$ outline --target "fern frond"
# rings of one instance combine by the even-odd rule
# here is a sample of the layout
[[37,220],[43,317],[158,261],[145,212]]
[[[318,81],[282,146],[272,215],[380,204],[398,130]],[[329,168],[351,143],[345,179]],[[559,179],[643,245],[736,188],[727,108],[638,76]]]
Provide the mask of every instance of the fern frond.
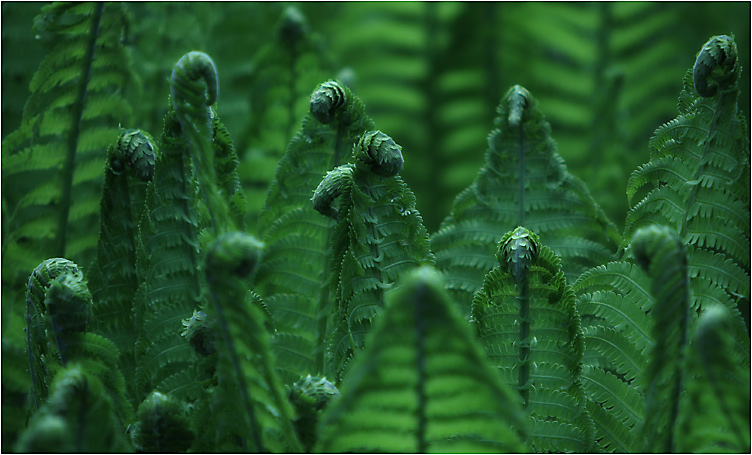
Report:
[[[378,130],[364,133],[353,152],[354,163],[340,166],[326,175],[313,194],[313,205],[322,215],[337,216],[337,225],[332,235],[332,287],[334,298],[335,329],[328,342],[330,353],[329,373],[339,384],[348,358],[363,347],[364,338],[383,305],[384,291],[392,286],[402,274],[419,265],[434,262],[430,251],[427,233],[415,204],[415,197],[398,175],[403,163],[401,149],[390,137]],[[332,208],[335,202],[339,202],[339,210]]]
[[218,383],[213,406],[224,409],[221,416],[217,416],[217,442],[229,441],[233,438],[239,438],[239,447],[258,451],[300,451],[299,442],[292,426],[292,408],[283,393],[283,388],[275,372],[274,361],[271,355],[270,342],[264,323],[264,317],[258,306],[244,304],[244,295],[247,291],[244,279],[254,272],[260,258],[261,245],[256,239],[241,233],[223,234],[213,243],[207,254],[206,270],[212,304],[205,309],[211,321],[218,356],[217,369]]
[[[565,260],[567,277],[572,280],[587,268],[610,259],[620,238],[616,229],[590,195],[583,183],[569,173],[551,137],[550,128],[532,95],[520,86],[515,86],[507,92],[497,110],[496,129],[489,135],[485,166],[481,169],[472,185],[460,194],[455,201],[451,214],[445,219],[439,231],[432,236],[432,244],[437,255],[439,268],[450,276],[459,268],[465,277],[472,271],[475,283],[462,283],[467,289],[449,287],[453,296],[468,312],[472,296],[481,286],[487,263],[493,256],[493,247],[504,233],[521,224],[540,234],[544,242]],[[475,258],[485,254],[485,260]]]
[[170,111],[165,117],[164,130],[160,139],[160,154],[156,160],[153,178],[147,189],[146,202],[139,225],[139,235],[136,267],[140,283],[134,299],[133,309],[134,325],[139,328],[139,338],[134,349],[136,364],[136,402],[141,402],[162,380],[183,369],[189,369],[195,358],[188,344],[180,335],[182,319],[189,318],[201,302],[202,280],[199,256],[199,226],[194,172],[185,140],[174,112]]
[[[629,211],[624,238],[629,238],[641,227],[657,224],[672,225],[688,248],[690,276],[702,276],[725,289],[733,300],[749,295],[750,202],[749,183],[750,152],[745,119],[738,107],[740,69],[734,37],[719,35],[711,38],[698,54],[694,67],[686,73],[680,99],[678,117],[657,129],[650,143],[651,161],[634,172],[627,187],[630,198],[648,186],[650,191]],[[749,308],[747,303],[739,308],[749,322]]]
[[[494,366],[500,368],[504,382],[519,391],[525,409],[533,420],[534,426],[529,443],[535,451],[585,450],[592,445],[592,425],[586,411],[580,374],[584,339],[571,287],[566,284],[559,258],[546,246],[542,244],[537,235],[521,227],[502,236],[497,254],[497,266],[486,275],[483,286],[473,299],[472,316],[479,338]],[[552,390],[562,391],[552,395]]]
[[97,256],[89,274],[89,284],[94,302],[93,315],[97,332],[113,341],[120,352],[120,366],[129,388],[128,395],[135,407],[136,392],[130,388],[134,387],[135,362],[133,351],[138,331],[132,320],[133,299],[138,285],[136,265],[137,235],[138,224],[145,201],[146,184],[152,178],[157,151],[157,147],[149,135],[139,130],[122,130],[117,145],[111,146],[108,152],[108,164],[105,169],[105,181],[100,206],[100,231],[97,249]]
[[677,450],[695,453],[708,452],[734,452],[745,453],[750,451],[750,396],[750,376],[748,367],[742,366],[745,358],[749,358],[749,346],[740,350],[733,335],[735,319],[727,309],[719,304],[706,309],[699,319],[689,357],[687,372],[687,392],[680,409],[680,422],[678,427]]
[[[281,298],[285,303],[278,309],[274,309],[278,332],[317,341],[313,345],[322,346],[329,330],[327,326],[331,308],[329,287],[332,267],[328,247],[334,222],[317,214],[311,204],[311,197],[325,173],[350,159],[348,155],[363,133],[373,128],[373,122],[366,114],[362,103],[342,82],[328,81],[319,85],[311,95],[309,104],[311,112],[303,121],[301,129],[291,141],[277,168],[275,180],[270,187],[264,209],[259,220],[259,231],[266,246],[263,260],[255,279],[256,290],[267,299]],[[278,367],[287,371],[285,375],[296,380],[310,373],[324,375],[324,352],[295,352],[297,358],[315,357],[312,368],[295,372],[296,365],[284,365],[281,361]]]
[[112,403],[100,379],[89,373],[73,361],[68,367],[60,372],[52,385],[48,401],[32,419],[17,443],[16,450],[20,452],[98,452],[102,453],[113,452],[123,452],[132,450],[126,439],[123,425],[115,416]]
[[524,452],[521,442],[526,437],[527,425],[512,393],[498,378],[488,364],[466,325],[450,302],[439,273],[429,267],[421,267],[407,274],[397,288],[388,294],[386,308],[370,334],[364,351],[356,357],[340,388],[341,397],[330,405],[321,418],[317,450],[324,452],[452,452],[457,451],[480,452]]
[[[132,113],[126,97],[134,79],[129,56],[121,39],[124,23],[123,8],[121,4],[60,2],[44,6],[37,20],[41,33],[49,34],[55,44],[36,72],[29,87],[31,94],[26,103],[19,128],[5,137],[2,144],[3,228],[3,281],[9,285],[3,287],[4,305],[11,305],[20,291],[25,273],[50,256],[69,257],[82,264],[90,263],[96,250],[96,233],[90,227],[98,225],[99,209],[98,203],[102,186],[102,170],[108,145],[117,134],[119,124],[129,124]],[[9,310],[21,313],[19,306]]]
[[647,439],[646,450],[661,452],[674,452],[676,443],[675,428],[677,419],[681,388],[684,377],[690,313],[690,291],[686,249],[677,234],[669,228],[653,226],[638,230],[632,241],[635,257],[642,268],[649,272],[653,279],[652,291],[656,302],[651,312],[655,325],[653,329],[655,344],[645,372],[646,400],[645,434]]

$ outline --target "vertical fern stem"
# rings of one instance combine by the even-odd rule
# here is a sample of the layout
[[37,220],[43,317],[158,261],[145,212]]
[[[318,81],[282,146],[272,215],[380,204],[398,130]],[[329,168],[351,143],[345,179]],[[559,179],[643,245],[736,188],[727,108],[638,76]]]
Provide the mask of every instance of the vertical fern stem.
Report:
[[73,181],[73,175],[75,168],[75,157],[82,123],[88,85],[91,75],[92,64],[104,6],[104,2],[98,2],[95,8],[85,55],[83,59],[83,66],[78,88],[78,92],[72,115],[72,123],[68,136],[67,151],[62,174],[63,181],[57,230],[57,238],[56,255],[64,258],[66,249],[68,222]]
[[518,187],[519,196],[518,215],[518,225],[523,226],[525,225],[525,183],[527,179],[525,177],[525,139],[523,127],[523,122],[519,120],[519,124],[517,125],[519,137],[518,158],[519,156]]
[[518,297],[520,306],[520,337],[521,343],[519,355],[520,365],[518,376],[519,391],[523,399],[525,409],[529,409],[529,388],[528,383],[530,376],[530,368],[529,364],[530,360],[530,309],[529,305],[530,289],[527,276],[524,276],[521,283],[521,295]]
[[[237,359],[236,355],[232,355],[231,358],[233,369],[239,385],[239,391],[242,396],[243,402],[250,421],[250,431],[253,437],[253,448],[255,453],[263,453],[268,452],[263,446],[261,442],[261,436],[258,431],[258,425],[256,415],[251,402],[251,398],[248,394],[245,378]],[[228,351],[233,354],[237,353],[233,340],[229,335],[229,327],[225,318],[222,306],[220,303],[220,298],[216,293],[213,287],[210,286],[213,301],[217,320],[221,327],[222,338],[228,347]]]

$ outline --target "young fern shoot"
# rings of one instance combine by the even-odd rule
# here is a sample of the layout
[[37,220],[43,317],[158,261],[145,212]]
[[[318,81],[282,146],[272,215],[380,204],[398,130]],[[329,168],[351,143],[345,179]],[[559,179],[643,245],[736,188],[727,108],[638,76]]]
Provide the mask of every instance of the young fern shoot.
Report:
[[331,311],[330,284],[331,254],[329,249],[334,221],[318,214],[311,205],[311,195],[321,180],[322,175],[352,158],[349,154],[364,132],[374,129],[372,120],[366,115],[363,103],[342,83],[330,80],[319,85],[310,96],[310,114],[305,117],[301,129],[291,141],[277,168],[275,179],[270,186],[258,228],[265,245],[264,259],[255,278],[255,288],[265,299],[273,314],[278,329],[272,341],[280,370],[286,383],[290,384],[310,374],[325,375],[324,343],[328,330],[328,321]]
[[611,259],[621,239],[616,229],[593,199],[583,182],[569,173],[563,160],[559,155],[548,124],[536,100],[528,90],[516,84],[507,92],[497,110],[496,129],[489,134],[486,162],[479,172],[474,182],[457,196],[451,212],[431,239],[439,269],[447,274],[447,285],[454,299],[468,315],[474,294],[480,289],[485,273],[494,267],[493,246],[497,244],[503,234],[518,226],[525,226],[540,235],[543,242],[562,258],[567,278],[571,283],[586,269]]
[[537,235],[521,226],[501,238],[497,254],[498,265],[487,274],[482,287],[473,300],[472,315],[479,339],[493,365],[497,367],[503,382],[518,390],[522,405],[533,421],[533,426],[528,444],[536,451],[564,451],[585,452],[593,446],[593,434],[592,423],[586,409],[580,374],[584,343],[583,336],[571,286],[566,283],[559,259],[548,247],[542,244]]
[[369,131],[364,134],[353,150],[354,164],[346,164],[329,171],[314,192],[312,199],[313,207],[321,214],[335,219],[337,223],[332,237],[331,286],[335,302],[334,314],[335,324],[328,341],[329,357],[328,376],[340,381],[350,359],[364,344],[365,337],[384,304],[384,291],[392,286],[402,274],[417,266],[434,263],[426,231],[416,207],[414,195],[398,175],[403,163],[401,148],[388,136],[380,131]]

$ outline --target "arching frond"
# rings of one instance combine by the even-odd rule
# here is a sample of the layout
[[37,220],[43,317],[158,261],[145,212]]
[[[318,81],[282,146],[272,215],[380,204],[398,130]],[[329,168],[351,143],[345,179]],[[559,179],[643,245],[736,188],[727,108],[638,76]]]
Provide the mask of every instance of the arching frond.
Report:
[[450,215],[444,221],[439,231],[432,238],[432,246],[436,252],[439,268],[451,277],[456,271],[464,278],[461,284],[448,281],[449,291],[467,312],[472,296],[480,287],[493,255],[493,247],[504,233],[519,225],[523,225],[540,234],[544,242],[564,259],[565,272],[571,282],[587,268],[609,260],[620,238],[615,228],[592,198],[582,182],[570,174],[558,153],[550,132],[550,128],[538,106],[537,100],[523,87],[515,86],[507,92],[498,108],[497,128],[489,135],[485,166],[481,169],[472,185],[457,197]]
[[446,293],[439,273],[429,267],[421,267],[407,274],[397,288],[388,294],[386,308],[370,334],[364,350],[355,357],[340,389],[341,397],[330,405],[321,418],[317,450],[323,452],[521,452],[528,429],[512,391],[504,385],[484,358],[483,353]]

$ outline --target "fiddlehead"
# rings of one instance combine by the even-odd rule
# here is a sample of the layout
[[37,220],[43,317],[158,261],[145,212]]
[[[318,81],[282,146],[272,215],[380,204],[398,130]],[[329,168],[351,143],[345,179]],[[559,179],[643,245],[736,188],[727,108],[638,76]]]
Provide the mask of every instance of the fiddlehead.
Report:
[[338,389],[325,378],[313,377],[310,375],[293,384],[289,394],[289,398],[297,413],[297,417],[294,423],[297,434],[306,452],[312,452],[316,439],[317,424],[320,416],[331,401],[340,397]]
[[310,98],[310,111],[314,118],[323,124],[331,123],[340,112],[343,106],[347,106],[348,100],[348,95],[346,89],[337,81],[330,80],[323,83],[315,89]]
[[506,266],[508,272],[514,275],[519,284],[528,276],[528,272],[532,261],[536,259],[540,242],[537,235],[519,226],[517,229],[507,235],[500,241],[497,255],[497,259],[501,265]]
[[380,131],[371,131],[364,133],[354,151],[354,157],[356,161],[356,165],[365,165],[366,169],[381,177],[387,178],[396,176],[401,171],[403,163],[401,148],[392,138]]
[[335,206],[335,199],[339,197],[343,192],[347,192],[352,183],[353,165],[348,164],[337,167],[333,170],[328,172],[316,189],[311,200],[316,211],[335,220],[339,220],[339,211]]
[[110,159],[109,165],[112,172],[118,175],[125,171],[121,157],[130,165],[138,179],[142,181],[147,182],[151,180],[153,174],[155,163],[157,148],[153,140],[149,135],[142,131],[137,129],[129,129],[121,132],[117,146],[118,157]]
[[715,95],[719,88],[723,91],[734,86],[738,75],[737,62],[737,47],[733,36],[723,35],[718,35],[709,39],[703,46],[697,56],[693,69],[693,81],[695,89],[699,95],[710,98]]
[[190,427],[187,410],[184,404],[171,396],[154,391],[142,402],[138,409],[138,421],[131,429],[131,438],[134,446],[140,453],[176,453],[185,452],[191,445],[195,436]]
[[[181,57],[174,67],[172,72],[170,81],[173,104],[184,132],[193,131],[194,128],[208,136],[211,129],[211,113],[209,107],[217,101],[219,90],[218,73],[214,62],[208,54],[198,51],[192,51]],[[188,136],[189,143],[195,138]],[[193,119],[202,121],[193,123]]]
[[32,410],[37,411],[47,396],[49,383],[51,379],[50,364],[52,352],[48,352],[46,316],[47,310],[45,302],[45,295],[50,285],[57,277],[67,274],[80,274],[77,264],[63,258],[52,258],[46,260],[37,266],[29,278],[27,289],[27,311],[26,316],[27,348],[31,381],[31,392]]

